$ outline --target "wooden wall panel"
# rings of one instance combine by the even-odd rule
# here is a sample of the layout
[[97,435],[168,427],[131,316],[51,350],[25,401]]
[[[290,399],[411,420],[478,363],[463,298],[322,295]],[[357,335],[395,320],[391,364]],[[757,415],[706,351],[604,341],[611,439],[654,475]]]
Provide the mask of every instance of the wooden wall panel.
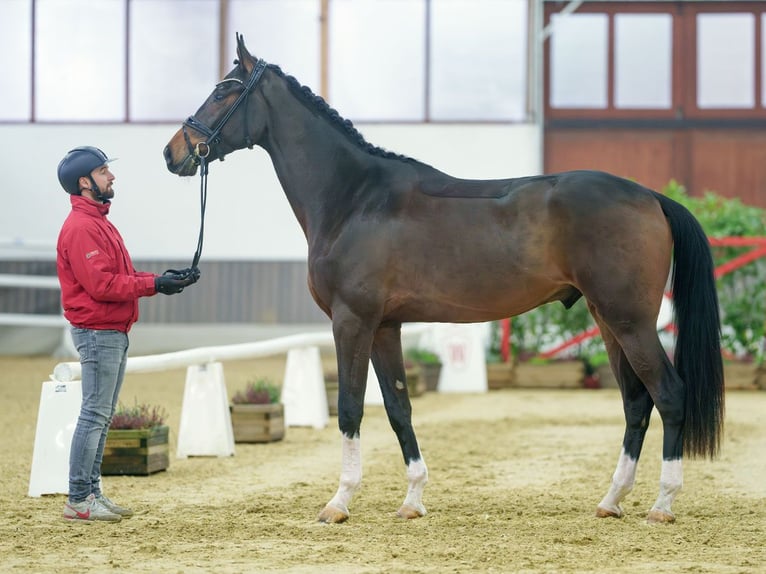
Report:
[[578,169],[598,169],[631,179],[653,189],[660,190],[673,178],[679,179],[683,166],[683,154],[679,135],[669,130],[639,130],[605,129],[586,130],[580,129],[548,128],[545,135],[545,172],[550,173]]
[[700,130],[690,130],[689,137],[690,169],[687,186],[694,194],[699,194],[706,190],[714,191],[728,197],[737,197],[747,204],[766,207],[766,136],[758,130]]

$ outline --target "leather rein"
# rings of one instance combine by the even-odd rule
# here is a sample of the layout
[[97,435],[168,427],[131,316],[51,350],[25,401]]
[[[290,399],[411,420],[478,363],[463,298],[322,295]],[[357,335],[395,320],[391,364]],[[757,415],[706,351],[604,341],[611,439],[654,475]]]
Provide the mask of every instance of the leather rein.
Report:
[[[207,196],[208,158],[213,147],[221,143],[220,133],[228,121],[241,104],[245,104],[244,125],[244,142],[248,149],[252,149],[254,144],[251,140],[247,124],[247,109],[249,97],[267,66],[264,60],[258,59],[246,83],[236,78],[228,78],[219,83],[228,82],[237,82],[245,87],[234,103],[212,130],[193,115],[183,122],[182,131],[189,153],[194,163],[200,167],[200,206],[201,214],[198,241],[191,267],[197,268],[201,255],[204,235],[204,225]],[[188,127],[204,135],[206,139],[193,146],[187,131]],[[223,162],[225,154],[221,153],[219,159]]]

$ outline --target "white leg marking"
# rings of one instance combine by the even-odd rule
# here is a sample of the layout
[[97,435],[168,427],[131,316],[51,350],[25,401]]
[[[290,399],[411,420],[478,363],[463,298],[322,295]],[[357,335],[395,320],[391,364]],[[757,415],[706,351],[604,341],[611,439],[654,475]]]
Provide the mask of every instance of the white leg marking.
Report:
[[339,509],[348,514],[348,506],[354,493],[358,490],[362,480],[361,447],[361,442],[359,437],[349,438],[342,434],[342,468],[338,490],[328,505]]
[[620,503],[627,495],[633,489],[637,466],[637,461],[626,454],[622,448],[616,469],[613,475],[611,487],[606,495],[597,507],[616,514],[619,518],[623,513]]
[[674,460],[663,460],[661,469],[660,488],[658,497],[652,509],[666,513],[672,516],[671,507],[673,501],[682,488],[683,482],[682,459],[676,459]]
[[409,462],[407,469],[408,491],[402,506],[408,506],[416,509],[423,517],[426,513],[426,510],[422,502],[422,498],[425,486],[428,480],[428,473],[426,465],[423,458]]

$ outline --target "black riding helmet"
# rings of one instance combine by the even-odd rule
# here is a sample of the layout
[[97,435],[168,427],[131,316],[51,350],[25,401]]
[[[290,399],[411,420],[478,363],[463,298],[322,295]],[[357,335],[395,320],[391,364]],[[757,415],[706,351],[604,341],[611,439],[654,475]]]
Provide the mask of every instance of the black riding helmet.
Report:
[[114,160],[116,158],[108,158],[106,154],[101,150],[95,147],[89,146],[81,146],[70,150],[58,165],[58,178],[60,183],[67,193],[75,195],[80,195],[78,183],[80,177],[89,177],[93,170]]

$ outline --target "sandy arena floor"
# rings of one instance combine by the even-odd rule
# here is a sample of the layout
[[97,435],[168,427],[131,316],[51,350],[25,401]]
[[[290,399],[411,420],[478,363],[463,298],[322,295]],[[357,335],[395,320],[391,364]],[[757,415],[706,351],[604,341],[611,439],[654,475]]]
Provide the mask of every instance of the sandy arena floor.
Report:
[[[293,572],[302,573],[440,573],[453,572],[763,573],[766,563],[766,393],[741,391],[728,393],[725,441],[720,461],[686,461],[684,490],[673,506],[679,520],[671,526],[648,526],[644,519],[657,494],[660,462],[660,424],[656,417],[649,432],[635,490],[626,501],[623,519],[595,519],[594,510],[609,484],[619,452],[623,428],[620,400],[617,391],[495,391],[480,395],[427,395],[413,399],[415,428],[431,475],[425,498],[428,516],[407,522],[395,517],[406,491],[405,470],[396,440],[380,407],[368,408],[362,429],[365,483],[352,504],[350,521],[341,525],[319,525],[315,516],[336,490],[340,464],[340,440],[335,418],[325,430],[289,428],[284,441],[262,445],[237,445],[235,457],[175,459],[175,444],[183,393],[185,371],[128,375],[121,397],[126,404],[136,399],[163,404],[170,414],[171,468],[149,477],[104,477],[107,495],[137,510],[137,516],[117,524],[73,524],[61,518],[64,496],[27,497],[41,382],[51,373],[56,360],[48,358],[0,358],[0,477],[0,571],[67,574],[76,572],[185,573]],[[225,363],[229,396],[254,375],[282,376],[283,359]]]

